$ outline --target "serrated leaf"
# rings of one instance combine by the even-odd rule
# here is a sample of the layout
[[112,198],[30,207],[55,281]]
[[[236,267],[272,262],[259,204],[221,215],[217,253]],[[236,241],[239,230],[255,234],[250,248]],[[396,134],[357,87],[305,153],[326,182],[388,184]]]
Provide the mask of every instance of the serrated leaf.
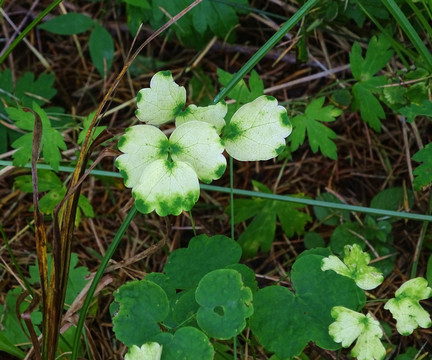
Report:
[[414,198],[412,190],[401,187],[392,187],[383,190],[376,194],[371,201],[370,207],[382,209],[395,211],[399,211],[402,209],[410,209],[413,204]]
[[89,41],[89,46],[90,56],[95,67],[99,73],[102,77],[106,77],[109,72],[111,68],[114,57],[114,43],[112,38],[109,32],[103,27],[99,25],[96,25],[91,33]]
[[55,34],[64,35],[69,35],[78,34],[84,32],[88,30],[96,24],[90,17],[79,13],[71,12],[70,13],[58,16],[52,19],[47,21],[39,26],[39,28],[50,32]]
[[203,234],[192,238],[187,248],[178,249],[171,253],[164,267],[165,272],[169,278],[171,283],[178,289],[188,289],[196,287],[201,278],[206,274],[214,270],[222,268],[237,263],[241,257],[241,248],[236,242],[226,236],[220,235],[209,237]]
[[321,123],[322,122],[331,122],[336,120],[336,117],[340,115],[343,111],[331,105],[323,107],[325,98],[321,97],[311,102],[307,107],[304,115],[299,115],[292,119],[293,131],[290,137],[292,151],[296,150],[304,143],[307,131],[309,143],[312,150],[315,154],[319,149],[322,154],[335,160],[337,157],[337,147],[331,139],[338,138],[335,132]]
[[[83,128],[79,133],[77,142],[78,144],[82,144],[96,112],[97,111],[92,111],[89,115],[85,117],[82,124]],[[106,126],[98,126],[93,129],[92,141],[93,140],[105,129],[106,129]]]
[[34,127],[34,116],[31,112],[25,111],[20,108],[8,107],[7,106],[6,111],[10,119],[14,121],[16,126],[21,129],[28,131],[32,131]]
[[138,109],[135,113],[138,119],[148,124],[157,125],[161,125],[174,119],[182,110],[185,105],[186,99],[186,89],[177,85],[174,81],[171,72],[167,71],[162,71],[155,74],[152,78],[150,84],[150,88],[146,88],[139,91],[137,97],[137,105]]
[[234,158],[241,161],[246,161],[267,160],[275,157],[282,152],[285,147],[285,138],[291,133],[292,127],[286,113],[286,109],[279,105],[275,98],[268,96],[261,96],[253,101],[242,106],[233,116],[225,128],[223,134],[223,138],[227,152]]
[[413,184],[415,190],[420,190],[424,186],[428,186],[432,181],[432,143],[428,143],[424,148],[419,150],[418,152],[413,155],[412,160],[423,163],[414,169],[413,173],[415,176]]
[[380,340],[383,335],[379,322],[372,318],[371,314],[364,315],[342,306],[335,306],[330,313],[335,320],[329,327],[329,332],[335,342],[341,343],[343,347],[348,347],[357,339],[356,345],[351,351],[351,355],[355,357],[359,360],[383,360],[386,354],[385,349]]
[[359,287],[364,290],[372,290],[381,284],[384,279],[382,273],[377,269],[368,265],[370,261],[370,257],[368,253],[363,252],[360,246],[354,243],[351,247],[350,245],[345,246],[343,262],[337,257],[332,255],[323,259],[321,270],[325,271],[330,270],[334,270],[337,274],[348,277],[354,280]]
[[331,309],[335,306],[339,305],[354,309],[363,307],[365,300],[364,292],[358,288],[352,280],[338,275],[332,272],[322,272],[320,268],[323,256],[308,253],[296,259],[292,269],[291,278],[295,294],[288,289],[280,286],[270,286],[258,291],[254,296],[254,313],[250,320],[250,326],[253,333],[267,350],[275,353],[280,359],[286,359],[300,354],[307,344],[312,341],[319,347],[330,350],[337,350],[340,346],[333,341],[328,333],[328,327],[333,320],[331,316]]
[[420,305],[419,301],[427,299],[432,296],[432,289],[428,287],[428,283],[426,279],[419,277],[406,282],[395,292],[395,298],[390,300],[385,304],[384,308],[390,311],[397,322],[396,326],[398,331],[401,335],[410,335],[419,326],[426,329],[432,325],[430,314]]
[[[334,226],[339,224],[350,219],[350,213],[346,211],[328,208],[317,206],[313,206],[313,210],[315,215],[319,221],[321,221],[326,225],[330,225]],[[325,192],[317,196],[316,200],[327,202],[331,202],[339,204],[342,204],[342,201],[331,193]]]
[[156,336],[162,332],[158,324],[166,318],[169,312],[169,302],[166,294],[160,286],[150,281],[144,280],[135,280],[122,285],[114,294],[114,301],[119,304],[118,314],[113,317],[113,329],[117,338],[129,347],[135,345],[140,346],[146,342],[153,341]]
[[130,348],[125,356],[124,360],[161,360],[162,350],[163,347],[159,344],[155,342],[150,342],[145,344],[140,347],[134,345]]
[[211,337],[218,339],[229,339],[241,333],[246,326],[246,319],[253,314],[252,296],[252,292],[249,288],[244,286],[241,275],[238,271],[231,269],[219,269],[211,272],[202,277],[195,292],[195,298],[200,307],[197,313],[197,321],[199,326]]
[[203,360],[212,360],[214,355],[214,349],[207,336],[202,332],[196,328],[192,327],[182,327],[176,331],[173,335],[169,333],[162,333],[155,337],[155,340],[163,346],[162,356],[162,360],[196,359]]
[[30,72],[26,72],[23,76],[20,77],[16,83],[14,91],[15,96],[20,99],[22,106],[33,107],[33,102],[41,106],[45,103],[49,101],[58,91],[52,87],[54,83],[55,79],[54,75],[51,73],[42,74],[35,80],[34,74]]
[[[245,80],[240,80],[229,93],[228,97],[237,101],[238,103],[243,104],[251,102],[264,94],[264,85],[257,72],[254,69],[251,73],[249,80],[249,88],[246,84]],[[234,75],[219,68],[218,67],[217,71],[219,82],[225,87],[231,80]]]
[[414,103],[400,109],[399,108],[399,113],[407,118],[406,121],[409,123],[413,122],[416,117],[419,116],[423,116],[432,117],[432,101],[428,100],[423,100],[423,102],[422,106],[415,104]]

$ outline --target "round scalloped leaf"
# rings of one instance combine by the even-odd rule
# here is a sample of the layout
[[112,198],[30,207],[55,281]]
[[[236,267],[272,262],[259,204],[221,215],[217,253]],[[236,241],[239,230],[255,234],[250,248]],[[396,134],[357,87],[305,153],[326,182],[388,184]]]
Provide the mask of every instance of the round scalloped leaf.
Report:
[[139,281],[135,280],[127,283],[119,288],[114,294],[114,301],[119,304],[118,314],[113,317],[113,328],[117,339],[123,342],[126,346],[130,347],[134,345],[140,346],[149,341],[156,335],[162,332],[158,323],[163,321],[167,316],[169,312],[169,304],[167,296],[163,289],[158,285],[150,281],[144,280]]
[[120,171],[124,180],[125,186],[130,187],[134,187],[138,185],[141,179],[144,170],[149,164],[157,159],[167,159],[167,152],[161,151],[161,145],[168,141],[164,133],[156,127],[148,125],[137,125],[127,129],[125,134],[119,139],[118,148],[124,153],[117,158],[115,164]]
[[205,122],[211,124],[216,130],[219,135],[225,125],[225,121],[224,119],[226,115],[228,110],[227,106],[224,102],[220,102],[215,105],[210,105],[206,107],[198,107],[193,104],[187,107],[184,112],[180,113],[176,118],[175,123],[176,127],[184,123],[191,121],[196,121]]
[[253,298],[251,290],[243,285],[241,274],[235,270],[231,269],[219,269],[206,274],[199,283],[195,293],[195,298],[200,307],[197,313],[197,321],[199,326],[210,336],[219,339],[229,339],[241,333],[246,326],[246,319],[253,314],[253,307],[252,302]]
[[133,188],[132,193],[135,199],[135,204],[138,210],[144,214],[151,213],[154,209],[159,216],[174,215],[178,215],[183,211],[189,211],[199,198],[200,190],[197,176],[193,169],[185,163],[181,162],[175,162],[168,160],[156,160],[149,164],[143,171],[140,184]]
[[321,262],[324,256],[311,254],[307,254],[299,257],[293,265],[291,277],[295,294],[285,288],[277,286],[267,287],[255,293],[254,298],[254,314],[250,320],[250,327],[261,343],[268,350],[274,352],[281,358],[290,358],[299,354],[310,341],[315,342],[319,347],[330,350],[337,350],[341,346],[334,342],[328,333],[328,327],[333,321],[331,314],[331,309],[338,305],[357,310],[363,307],[365,302],[364,292],[358,288],[353,280],[339,275],[333,272],[322,272],[321,267]]
[[292,126],[287,116],[286,109],[278,104],[277,100],[270,96],[263,95],[251,102],[242,106],[233,116],[225,128],[223,138],[227,152],[234,158],[238,160],[245,161],[267,160],[276,157],[282,152],[286,145],[285,138],[292,132]]
[[212,125],[197,121],[191,121],[181,125],[175,129],[170,137],[169,142],[173,161],[181,161],[190,165],[194,170],[198,176],[203,182],[208,183],[215,179],[219,179],[225,171],[226,167],[226,160],[223,155],[224,147],[219,136]]
[[193,326],[197,327],[196,319],[195,315],[198,310],[199,306],[195,299],[195,289],[189,289],[191,290],[186,290],[179,293],[175,300],[172,304],[172,316],[177,325],[185,326]]
[[162,352],[162,346],[155,342],[145,344],[140,347],[134,345],[130,348],[125,356],[124,360],[160,360]]
[[171,72],[167,71],[162,71],[155,74],[150,81],[150,88],[141,89],[138,93],[137,98],[137,109],[135,113],[138,119],[152,125],[161,125],[174,119],[182,110],[186,102],[186,89],[177,85],[174,81]]
[[214,350],[208,338],[204,333],[197,329],[192,327],[182,327],[173,334],[167,333],[161,333],[154,339],[163,346],[163,348],[161,360],[212,360],[214,355]]
[[202,234],[191,239],[187,248],[180,248],[171,253],[165,265],[164,270],[174,287],[178,289],[190,289],[196,287],[203,276],[213,270],[220,269],[232,264],[238,263],[241,257],[241,247],[232,239],[222,235],[217,235],[212,237]]

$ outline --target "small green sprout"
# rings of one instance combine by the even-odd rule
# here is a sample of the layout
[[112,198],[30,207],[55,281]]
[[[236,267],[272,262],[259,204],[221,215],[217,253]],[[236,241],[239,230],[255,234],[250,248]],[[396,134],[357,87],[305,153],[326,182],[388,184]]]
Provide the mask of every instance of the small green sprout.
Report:
[[336,306],[332,308],[331,315],[336,321],[329,325],[329,333],[335,342],[341,343],[344,348],[348,347],[357,339],[356,344],[351,351],[351,355],[359,360],[383,360],[386,354],[385,349],[380,340],[383,333],[378,321],[372,318],[371,314],[364,315],[349,309],[342,306]]
[[432,289],[426,285],[428,284],[426,279],[419,277],[406,282],[395,292],[395,298],[391,299],[385,304],[384,308],[390,311],[397,322],[396,328],[401,335],[409,335],[419,326],[426,329],[432,325],[430,314],[422,308],[419,302],[420,300],[424,300],[432,296]]
[[375,288],[383,282],[383,276],[381,272],[374,267],[368,265],[370,261],[370,257],[368,253],[363,252],[358,244],[344,246],[344,256],[343,263],[337,256],[331,255],[323,259],[321,268],[323,271],[332,270],[340,275],[348,277],[352,279],[356,282],[357,286],[364,290],[370,290]]
[[[285,146],[285,139],[291,132],[291,125],[286,113],[286,109],[278,105],[275,98],[268,96],[262,96],[249,103],[242,106],[233,116],[230,122],[227,126],[224,119],[227,113],[227,105],[223,102],[205,107],[198,107],[192,104],[183,111],[186,101],[186,90],[175,83],[169,70],[154,74],[149,88],[138,91],[136,117],[147,124],[130,127],[119,140],[118,147],[124,153],[116,159],[116,165],[123,176],[126,187],[132,188],[132,194],[136,201],[136,206],[139,211],[146,214],[155,210],[159,216],[178,215],[183,211],[189,211],[199,198],[199,180],[208,183],[220,178],[226,170],[226,160],[223,155],[224,147],[233,158],[243,161],[268,160],[278,155]],[[153,125],[161,125],[175,119],[176,128],[168,139],[164,133]]]
[[145,344],[140,347],[134,345],[130,348],[129,348],[128,352],[125,356],[124,360],[160,360],[162,352],[162,346],[155,342],[150,342]]

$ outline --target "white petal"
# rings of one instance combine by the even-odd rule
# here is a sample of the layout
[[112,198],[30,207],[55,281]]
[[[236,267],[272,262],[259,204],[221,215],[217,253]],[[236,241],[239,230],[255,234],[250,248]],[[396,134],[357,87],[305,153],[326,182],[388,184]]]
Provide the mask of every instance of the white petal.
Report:
[[263,95],[259,97],[252,102],[244,105],[234,114],[230,122],[226,127],[224,133],[223,138],[227,152],[234,158],[238,160],[245,161],[267,160],[277,156],[284,148],[286,144],[284,139],[292,132],[292,127],[286,113],[286,109],[278,104],[277,100],[272,97]]
[[176,161],[181,161],[189,164],[194,170],[198,176],[203,182],[210,183],[212,180],[220,178],[225,171],[226,167],[226,160],[223,155],[224,147],[221,140],[213,126],[206,122],[194,121],[189,121],[177,127],[170,137],[171,157]]
[[183,210],[187,211],[191,209],[198,199],[200,191],[198,179],[193,169],[185,163],[181,162],[173,162],[170,160],[156,160],[149,164],[144,170],[138,186],[134,188],[132,193],[135,198],[135,204],[138,210],[143,213],[151,213],[154,209],[159,216],[173,215],[179,215]]
[[150,88],[146,88],[139,91],[137,97],[137,105],[138,109],[135,113],[138,119],[149,124],[156,125],[161,125],[174,119],[181,111],[185,105],[186,99],[186,91],[184,87],[180,87],[175,83],[171,74],[169,71],[162,71],[155,74],[152,78],[150,84]]
[[209,123],[215,127],[218,134],[222,131],[222,129],[225,125],[224,117],[225,117],[228,109],[226,104],[223,102],[218,103],[218,104],[205,107],[198,107],[193,104],[187,107],[183,113],[179,114],[176,118],[176,127],[184,123],[191,121],[200,121]]
[[137,125],[127,129],[125,134],[121,137],[118,143],[119,149],[125,153],[117,157],[115,164],[122,174],[126,187],[132,187],[137,186],[144,170],[150,163],[156,159],[166,159],[167,155],[161,150],[161,145],[169,141],[162,131],[155,127],[150,125]]

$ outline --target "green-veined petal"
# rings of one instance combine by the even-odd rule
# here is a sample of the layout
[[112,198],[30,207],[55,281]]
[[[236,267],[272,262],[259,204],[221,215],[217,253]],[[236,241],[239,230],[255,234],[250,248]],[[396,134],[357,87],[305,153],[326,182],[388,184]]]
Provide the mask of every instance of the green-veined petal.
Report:
[[209,183],[213,180],[221,177],[225,171],[226,167],[226,160],[223,155],[224,147],[221,140],[213,126],[209,123],[197,121],[189,121],[177,127],[171,135],[169,140],[171,151],[171,156],[174,161],[181,161],[189,164],[204,183]]
[[137,106],[138,108],[135,113],[138,119],[148,124],[157,125],[161,125],[174,119],[181,111],[185,105],[186,99],[186,91],[184,87],[181,87],[174,82],[171,72],[167,71],[162,71],[155,74],[152,78],[150,84],[150,88],[141,89],[138,93],[137,98]]
[[230,122],[225,128],[223,138],[227,152],[234,158],[241,161],[248,161],[267,160],[277,156],[282,152],[286,144],[284,139],[292,132],[292,127],[284,107],[280,106],[275,98],[263,95],[251,102],[242,106],[233,116]]
[[224,117],[226,116],[228,110],[227,106],[224,102],[220,102],[215,105],[210,105],[206,107],[198,107],[192,104],[186,108],[184,112],[178,115],[175,123],[177,127],[182,124],[191,121],[199,121],[206,122],[211,124],[215,127],[218,134],[221,134],[222,129],[225,125]]

